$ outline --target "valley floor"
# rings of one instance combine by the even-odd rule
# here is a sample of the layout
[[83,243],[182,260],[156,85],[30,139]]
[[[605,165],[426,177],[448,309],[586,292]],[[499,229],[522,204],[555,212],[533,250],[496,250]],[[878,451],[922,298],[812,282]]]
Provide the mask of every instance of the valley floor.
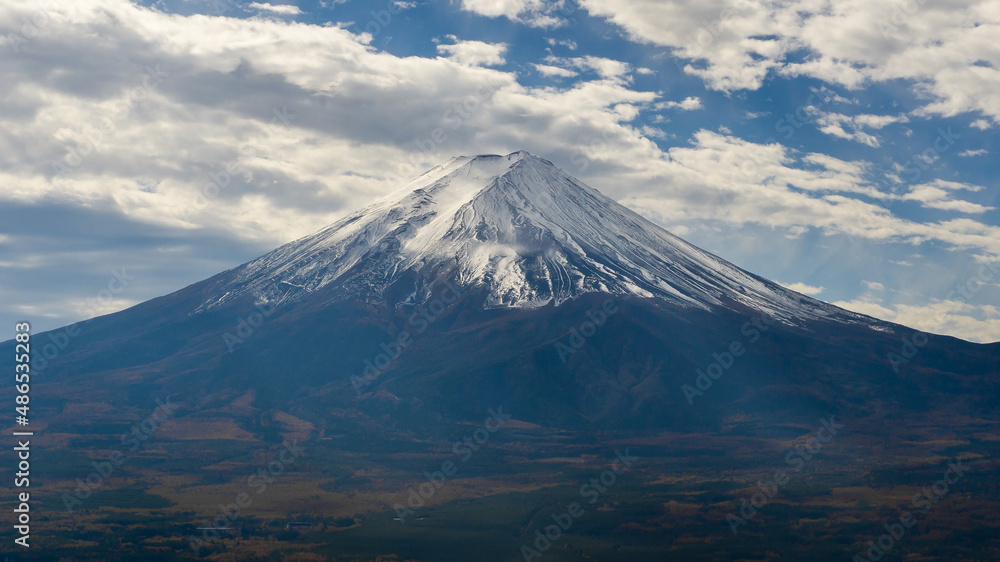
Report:
[[[846,420],[818,420],[813,427],[769,427],[733,419],[728,433],[716,435],[660,434],[625,440],[613,434],[574,434],[511,420],[451,428],[451,438],[418,441],[405,431],[386,436],[380,428],[323,431],[289,414],[276,412],[235,421],[179,418],[165,421],[132,452],[122,446],[129,424],[105,423],[48,428],[36,445],[40,500],[31,549],[16,553],[17,560],[331,560],[346,561],[795,560],[1000,560],[1000,426],[971,419],[963,433],[945,436],[911,425],[887,438],[874,438]],[[198,439],[188,426],[211,424],[215,440]],[[124,454],[119,465],[104,464],[116,450]]]

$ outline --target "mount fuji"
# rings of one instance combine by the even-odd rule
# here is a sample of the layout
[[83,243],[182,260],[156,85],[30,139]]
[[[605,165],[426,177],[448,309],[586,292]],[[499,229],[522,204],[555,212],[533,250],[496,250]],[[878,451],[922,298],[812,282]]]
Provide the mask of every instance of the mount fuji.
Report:
[[691,245],[571,177],[547,161],[521,151],[505,156],[489,155],[456,158],[421,175],[402,189],[306,238],[291,243],[230,272],[212,291],[220,297],[203,303],[197,310],[212,310],[247,295],[262,304],[279,306],[329,287],[331,299],[384,299],[404,279],[416,281],[402,302],[418,304],[428,297],[432,279],[448,279],[461,286],[485,290],[484,308],[541,308],[592,293],[649,299],[706,310],[742,305],[789,323],[829,317],[876,325],[872,320],[808,298],[751,274]]
[[33,391],[60,415],[72,416],[68,405],[82,398],[111,406],[165,393],[203,412],[230,412],[238,402],[258,412],[284,410],[327,431],[376,426],[415,430],[475,419],[502,403],[526,423],[570,429],[778,431],[784,425],[833,414],[868,420],[876,432],[887,417],[930,414],[954,419],[990,413],[999,396],[1000,344],[979,345],[944,336],[925,337],[915,330],[853,313],[791,291],[693,246],[530,153],[454,158],[420,176],[396,192],[308,237],[289,243],[257,259],[166,296],[74,326],[72,338],[49,334],[60,350]]

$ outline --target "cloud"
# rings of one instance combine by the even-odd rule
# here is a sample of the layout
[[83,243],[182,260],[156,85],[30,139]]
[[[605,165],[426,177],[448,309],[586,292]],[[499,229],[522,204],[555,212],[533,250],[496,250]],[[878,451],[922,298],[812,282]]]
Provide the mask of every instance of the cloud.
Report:
[[[628,157],[607,149],[592,153],[588,166],[606,162],[617,172],[608,176],[608,184],[626,182],[631,188],[621,201],[664,224],[690,223],[740,225],[755,224],[787,232],[794,228],[815,229],[831,234],[843,234],[856,238],[884,242],[900,242],[917,245],[932,241],[954,249],[969,250],[991,256],[1000,256],[1000,228],[965,218],[930,222],[917,222],[896,215],[885,206],[867,202],[866,197],[892,201],[893,195],[884,193],[869,175],[870,165],[862,161],[845,161],[827,155],[812,153],[801,155],[777,143],[757,144],[731,135],[703,130],[695,134],[689,146],[674,146],[660,157],[630,171],[611,163]],[[928,186],[953,191],[956,186],[938,181]]]
[[789,289],[805,295],[813,296],[818,295],[824,292],[825,288],[820,286],[820,287],[811,286],[800,282],[787,284],[783,283],[781,285]]
[[917,185],[910,188],[909,192],[902,196],[903,200],[919,201],[926,208],[975,214],[983,213],[995,208],[988,207],[965,201],[952,199],[949,192],[960,190],[975,192],[981,191],[983,187],[979,186],[942,180],[936,180],[930,183]]
[[662,139],[673,138],[661,129],[649,126],[644,125],[640,129],[643,135],[648,138]]
[[625,62],[607,58],[594,56],[572,57],[558,57],[550,55],[545,58],[545,62],[562,68],[571,67],[583,72],[589,71],[598,74],[601,78],[615,79],[623,77],[631,71],[631,66]]
[[547,38],[546,40],[550,46],[563,46],[572,51],[574,51],[579,47],[576,41],[569,39],[563,39]]
[[984,155],[988,154],[990,152],[986,149],[982,149],[974,150],[966,150],[959,153],[958,152],[958,156],[963,157],[972,157]]
[[878,282],[868,281],[862,281],[862,284],[870,291],[884,291],[885,287],[882,283]]
[[[193,242],[210,234],[242,249],[212,260],[208,272],[234,265],[247,256],[247,248],[262,249],[313,232],[458,153],[503,153],[522,148],[543,156],[637,211],[679,231],[758,225],[798,237],[810,232],[962,250],[979,255],[1000,255],[1000,228],[965,217],[937,222],[909,221],[870,201],[887,199],[869,162],[793,150],[778,143],[751,142],[731,133],[699,130],[663,149],[652,141],[666,134],[635,119],[657,103],[662,93],[636,89],[629,63],[602,57],[545,58],[545,65],[579,74],[572,82],[530,87],[519,83],[515,73],[483,66],[507,55],[497,44],[463,41],[441,47],[441,57],[397,56],[373,48],[371,34],[280,19],[168,15],[121,0],[83,0],[54,9],[48,25],[0,66],[0,79],[9,86],[0,104],[0,209],[57,201],[102,216],[128,217],[128,225],[103,239],[109,246],[154,227],[188,241],[171,246],[172,256],[197,256]],[[0,8],[0,37],[17,31],[34,13],[29,5],[9,3]],[[927,186],[945,192],[918,192],[921,202],[946,200],[962,189],[926,181]],[[405,25],[398,17],[385,25]]]
[[847,115],[829,112],[823,112],[815,108],[810,108],[812,112],[816,114],[815,121],[820,131],[833,136],[862,143],[875,148],[880,146],[878,138],[871,134],[864,132],[864,128],[880,129],[890,124],[907,122],[910,120],[904,115],[895,116],[866,114],[852,115]]
[[974,305],[960,301],[935,299],[925,305],[900,304],[887,306],[864,299],[857,299],[849,301],[839,301],[831,304],[850,310],[906,326],[932,334],[945,334],[975,342],[986,343],[1000,341],[1000,308],[992,305]]
[[653,108],[657,110],[674,109],[679,109],[687,111],[693,110],[704,109],[700,98],[696,97],[686,97],[682,102],[673,101],[669,101],[657,103]]
[[993,0],[973,0],[969,2],[918,3],[911,14],[902,4],[848,0],[833,3],[814,0],[797,0],[781,3],[753,0],[737,3],[720,0],[582,0],[582,5],[593,15],[603,17],[623,28],[632,39],[671,48],[676,57],[690,61],[682,66],[686,73],[702,78],[710,88],[726,91],[760,88],[768,75],[807,76],[854,89],[872,82],[909,81],[930,99],[916,114],[951,116],[966,112],[979,112],[997,122],[1000,118],[1000,54],[994,40],[1000,33],[1000,11]]
[[[457,153],[529,149],[545,155],[613,130],[643,143],[638,133],[621,125],[657,96],[629,88],[626,63],[584,56],[573,61],[598,75],[564,88],[524,88],[513,74],[476,65],[499,63],[506,46],[464,41],[441,47],[447,58],[398,57],[372,49],[369,34],[354,34],[345,29],[274,20],[168,15],[121,0],[83,0],[54,10],[49,24],[0,69],[4,81],[14,85],[0,102],[0,179],[4,186],[0,201],[34,202],[50,197],[123,214],[140,221],[184,229],[226,227],[232,236],[263,243],[278,243],[312,232]],[[0,10],[0,35],[13,32],[33,13],[30,6],[9,5]]]
[[[494,152],[522,148],[543,154],[633,206],[674,223],[695,219],[732,225],[760,224],[790,232],[792,228],[817,229],[875,240],[934,241],[987,254],[1000,253],[998,228],[966,219],[932,223],[907,221],[863,199],[886,197],[869,176],[870,164],[814,153],[798,154],[779,144],[757,144],[729,134],[698,130],[687,143],[663,151],[649,140],[657,131],[628,125],[643,107],[651,107],[659,94],[631,89],[628,63],[593,56],[554,60],[571,68],[596,74],[564,88],[525,88],[513,74],[471,65],[498,57],[502,46],[467,42],[444,46],[449,58],[396,57],[370,48],[367,37],[341,29],[270,20],[168,16],[118,0],[88,0],[59,18],[5,67],[5,78],[24,107],[0,112],[0,179],[6,187],[2,199],[30,201],[49,195],[111,208],[146,221],[186,228],[224,223],[240,238],[280,241],[308,233],[458,152]],[[90,152],[70,173],[54,177],[51,166],[82,150]],[[156,88],[142,93],[148,67],[159,63],[168,74]],[[7,8],[4,32],[29,14],[26,8]],[[111,115],[113,128],[95,145],[87,139]],[[145,96],[119,119],[117,111],[138,92]],[[140,189],[148,177],[160,181],[153,193]],[[237,99],[218,94],[227,91],[244,92]],[[928,203],[931,191],[912,195]],[[105,38],[100,44],[90,40],[98,30]]]
[[[266,245],[234,239],[225,228],[178,229],[125,216],[115,209],[97,205],[86,207],[51,196],[35,202],[4,201],[0,206],[0,224],[10,230],[9,243],[0,245],[0,282],[9,296],[0,313],[38,320],[36,329],[48,329],[121,309],[147,299],[174,291],[181,286],[203,279],[231,266],[234,260],[249,260],[270,248]],[[113,293],[107,292],[112,279],[117,290]],[[199,248],[195,255],[187,254],[191,248]]]
[[567,69],[550,65],[538,64],[534,64],[535,69],[543,76],[552,77],[561,77],[565,78],[578,76],[577,72]]
[[535,9],[540,8],[542,3],[536,0],[462,0],[462,8],[488,17],[497,17],[504,16],[511,19],[516,19],[518,15],[531,9]]
[[569,11],[563,0],[552,2],[544,2],[540,0],[461,0],[462,9],[488,17],[505,17],[514,21],[520,21],[532,26],[544,28],[558,27],[564,24],[565,20],[560,16],[560,12],[565,12]]
[[282,15],[299,15],[303,13],[297,6],[284,4],[274,5],[267,3],[261,3],[253,2],[248,5],[248,9],[255,9]]
[[456,42],[452,44],[437,44],[437,51],[444,54],[448,58],[460,64],[471,66],[497,66],[505,64],[504,54],[507,49],[507,45],[502,43],[492,44],[479,41],[459,41],[453,36],[449,37]]
[[590,69],[596,72],[603,78],[616,78],[627,74],[630,70],[630,65],[624,62],[602,57],[588,56],[571,59],[571,62],[581,69]]

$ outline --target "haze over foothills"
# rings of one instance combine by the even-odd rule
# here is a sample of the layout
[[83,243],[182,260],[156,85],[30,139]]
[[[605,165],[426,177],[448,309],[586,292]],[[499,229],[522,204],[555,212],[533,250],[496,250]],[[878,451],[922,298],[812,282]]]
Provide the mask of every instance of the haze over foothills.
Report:
[[977,341],[1000,341],[1000,288],[988,265],[1000,258],[995,141],[1000,115],[1000,7],[994,2],[792,2],[784,6],[648,0],[360,2],[356,0],[286,4],[184,1],[56,0],[0,7],[1,78],[6,86],[0,100],[0,226],[1,323],[31,319],[37,332],[126,308],[248,261],[282,243],[321,229],[453,156],[529,150],[690,242],[755,273],[826,302],[916,328]]

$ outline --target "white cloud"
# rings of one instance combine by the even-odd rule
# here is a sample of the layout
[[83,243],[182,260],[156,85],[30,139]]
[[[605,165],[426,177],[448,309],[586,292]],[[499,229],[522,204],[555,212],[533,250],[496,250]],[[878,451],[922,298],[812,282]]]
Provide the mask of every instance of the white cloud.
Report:
[[538,64],[534,64],[535,69],[544,76],[551,77],[561,77],[565,78],[578,76],[577,72],[567,69],[550,65]]
[[955,211],[972,214],[978,214],[995,209],[966,201],[953,199],[948,192],[962,190],[976,192],[983,190],[982,186],[947,181],[938,179],[933,182],[914,186],[910,188],[909,192],[902,196],[903,200],[919,201],[924,207],[949,211]]
[[[178,228],[225,229],[230,236],[274,244],[309,233],[455,154],[528,148],[540,154],[569,153],[579,142],[611,131],[639,146],[647,141],[623,124],[656,98],[656,93],[631,90],[627,82],[628,64],[594,57],[575,58],[573,63],[599,74],[564,88],[524,88],[513,74],[472,65],[499,63],[504,46],[468,41],[442,47],[448,58],[398,57],[372,49],[369,36],[334,27],[270,20],[168,15],[121,0],[83,0],[53,9],[51,23],[0,68],[0,78],[13,87],[0,103],[0,200],[30,202],[51,198],[124,214],[135,220]],[[31,6],[6,5],[0,9],[0,36],[13,31],[32,15]],[[65,174],[53,177],[52,166],[84,151],[86,156]],[[142,89],[149,68],[160,65],[166,74],[152,89]],[[159,180],[155,190],[140,188],[148,177]],[[107,122],[111,129],[102,133],[91,132]],[[288,114],[288,123],[280,123],[277,114]]]
[[547,42],[552,46],[563,46],[572,51],[574,51],[579,47],[576,41],[569,39],[564,39],[546,38]]
[[823,112],[815,108],[809,108],[816,115],[815,120],[820,131],[833,136],[862,143],[875,148],[879,147],[880,143],[877,137],[864,131],[865,128],[880,129],[892,123],[904,123],[909,121],[905,115],[896,116],[863,114],[855,115],[847,115],[829,112]]
[[972,127],[981,130],[987,130],[993,126],[985,119],[978,119],[969,124]]
[[[357,36],[343,29],[277,21],[168,16],[119,0],[86,0],[60,17],[4,68],[4,77],[19,100],[29,100],[33,107],[0,114],[0,179],[5,199],[34,200],[51,195],[85,204],[110,206],[141,220],[182,226],[226,224],[237,236],[280,241],[305,234],[453,154],[526,149],[542,154],[635,207],[677,223],[694,219],[731,225],[760,224],[787,231],[798,226],[872,239],[918,243],[930,240],[991,255],[1000,253],[1000,229],[965,218],[933,224],[907,221],[857,197],[885,197],[867,177],[869,165],[816,154],[797,154],[779,144],[756,144],[725,134],[699,130],[688,144],[662,151],[640,130],[628,124],[642,108],[652,105],[659,94],[630,89],[629,64],[596,56],[566,59],[567,66],[597,73],[566,88],[524,88],[512,74],[442,58],[398,57],[371,49],[366,35]],[[87,147],[86,134],[144,81],[143,66],[160,60],[171,74],[123,119],[72,173],[53,179],[49,166],[77,147]],[[224,174],[227,164],[237,169],[216,199],[188,214],[212,174]],[[101,73],[100,92],[78,92],[67,86]],[[27,16],[27,8],[6,8],[0,33]],[[162,180],[153,194],[139,190],[136,181],[150,176]],[[283,106],[296,117],[287,125],[270,126]],[[52,69],[50,52],[73,53]],[[225,91],[255,92],[234,99],[218,94]],[[99,27],[104,38],[100,45],[91,40]],[[31,113],[30,123],[18,116]]]
[[260,3],[254,2],[248,5],[248,8],[260,10],[282,15],[299,15],[303,13],[297,6],[280,4],[278,5],[274,5],[267,3]]
[[702,78],[711,88],[725,91],[760,88],[767,75],[808,76],[855,89],[869,82],[911,81],[932,100],[916,113],[950,116],[965,112],[978,112],[1000,122],[1000,55],[995,39],[1000,33],[1000,12],[994,0],[972,0],[968,2],[919,3],[909,16],[902,5],[893,2],[798,0],[780,3],[757,0],[735,3],[724,0],[581,0],[586,10],[620,25],[635,40],[670,47],[679,58],[692,60],[683,71]]
[[[459,43],[442,47],[447,57],[399,57],[374,49],[369,34],[356,35],[345,29],[276,20],[167,15],[121,0],[83,0],[53,10],[52,22],[0,68],[0,79],[10,87],[0,103],[0,197],[4,204],[55,200],[81,208],[100,210],[179,232],[197,228],[261,245],[283,242],[314,231],[456,153],[501,153],[521,148],[540,154],[641,213],[683,230],[695,222],[712,229],[760,225],[793,235],[812,230],[916,245],[929,242],[982,255],[1000,255],[1000,228],[967,218],[936,222],[904,220],[867,199],[886,197],[871,178],[871,164],[747,141],[731,134],[700,130],[685,143],[663,150],[650,140],[663,132],[631,123],[638,112],[654,105],[661,93],[634,89],[628,63],[594,56],[544,61],[582,74],[566,87],[520,85],[515,74],[481,66],[503,55],[498,46],[462,52]],[[0,35],[14,32],[32,15],[31,7],[9,3],[0,8]],[[81,163],[62,176],[54,176],[51,167],[72,152],[87,152]],[[167,74],[154,88],[142,90],[148,68],[160,65]],[[958,189],[954,185],[930,183],[948,197]],[[94,134],[110,118],[111,130]],[[144,191],[150,177],[160,183]]]
[[672,136],[667,134],[666,132],[661,129],[645,125],[640,128],[643,135],[648,138],[665,139],[672,138]]
[[805,295],[813,296],[821,294],[826,289],[820,285],[820,287],[812,286],[799,282],[787,284],[783,282],[781,285],[789,289]]
[[865,280],[867,281],[862,281],[862,284],[870,291],[884,291],[885,287],[883,283],[870,281]]
[[990,152],[986,149],[982,149],[974,150],[966,150],[959,153],[958,152],[958,156],[963,157],[972,157],[984,155],[988,154]]
[[535,27],[547,28],[561,26],[566,22],[558,13],[565,8],[562,1],[552,2],[544,2],[540,0],[461,0],[462,9],[488,17],[505,17],[512,20],[524,22]]
[[932,334],[945,334],[976,342],[986,343],[1000,341],[1000,308],[992,305],[973,305],[962,301],[933,299],[929,304],[921,305],[906,304],[886,305],[864,299],[857,299],[849,301],[839,301],[831,304],[850,310],[906,326]]
[[[757,224],[786,232],[793,228],[817,228],[830,234],[837,233],[868,240],[917,244],[934,241],[956,249],[965,249],[991,256],[1000,256],[1000,228],[965,218],[931,222],[916,222],[897,216],[883,206],[870,203],[857,197],[889,198],[868,177],[868,163],[844,161],[822,154],[799,155],[780,144],[757,144],[729,135],[702,130],[695,134],[690,146],[671,147],[666,154],[637,167],[640,171],[623,171],[621,166],[614,166],[616,174],[609,176],[608,183],[625,183],[631,186],[623,202],[666,224],[694,222],[736,225]],[[628,157],[606,150],[593,154],[593,159],[611,164]],[[955,187],[935,181],[933,186]]]
[[588,68],[598,73],[601,77],[608,78],[614,78],[623,76],[630,71],[630,65],[624,62],[602,57],[588,56],[571,59],[579,68]]
[[661,102],[654,105],[654,109],[658,110],[673,109],[679,109],[687,111],[694,110],[703,109],[703,106],[699,97],[686,97],[682,102],[672,101]]
[[504,56],[508,46],[502,43],[492,44],[479,41],[459,41],[452,36],[450,37],[457,42],[450,44],[441,44],[437,45],[438,52],[443,54],[450,59],[460,64],[471,66],[498,66],[506,63]]
[[625,76],[631,71],[631,67],[628,63],[608,58],[592,56],[574,57],[558,57],[550,55],[545,58],[545,62],[561,68],[572,67],[580,71],[590,71],[594,72],[603,78],[612,79],[617,79]]
[[540,7],[542,3],[537,0],[462,0],[462,8],[488,17],[497,17],[504,16],[511,19],[516,19],[518,15],[531,9],[536,9]]

